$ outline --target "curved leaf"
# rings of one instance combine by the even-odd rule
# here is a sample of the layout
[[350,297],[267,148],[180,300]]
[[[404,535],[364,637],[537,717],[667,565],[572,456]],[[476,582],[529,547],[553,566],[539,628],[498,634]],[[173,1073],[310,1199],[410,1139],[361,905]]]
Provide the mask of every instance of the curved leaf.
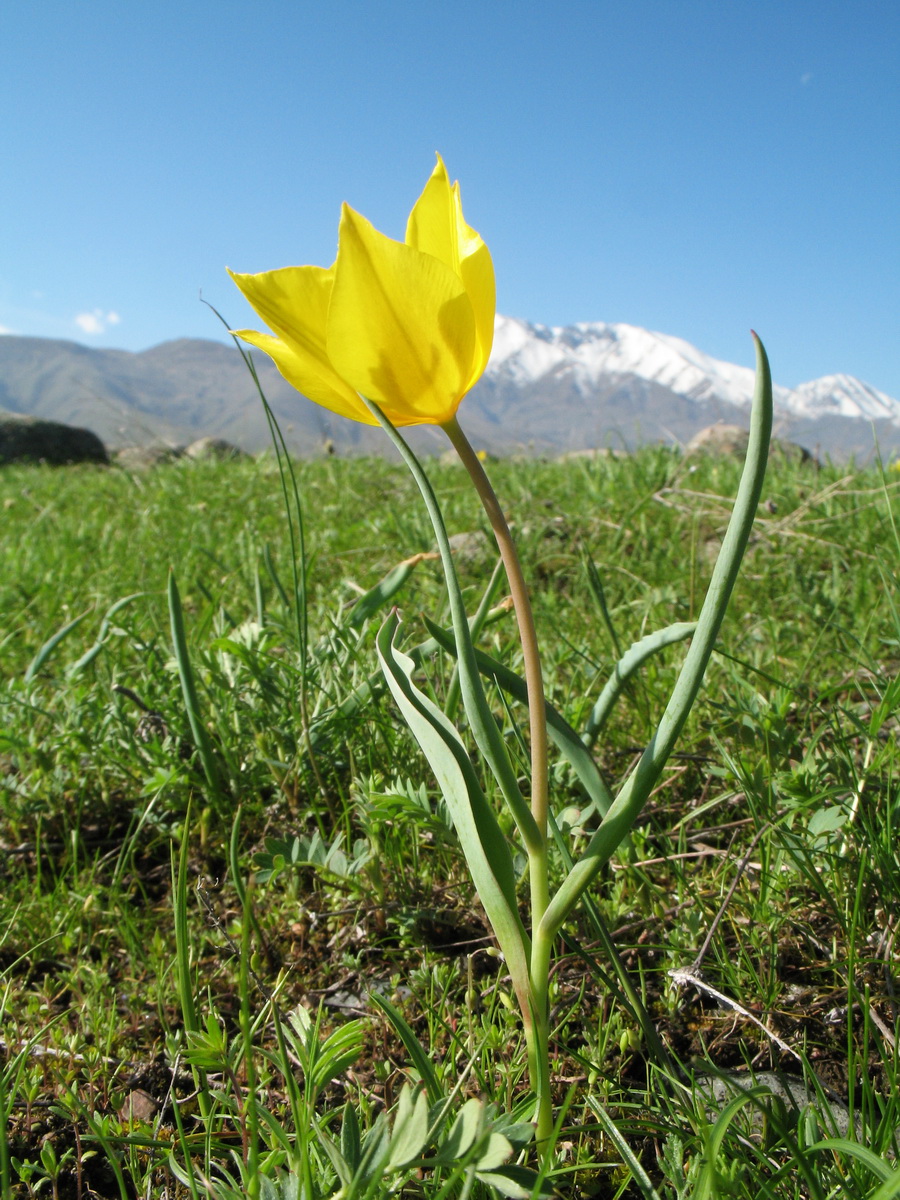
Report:
[[773,415],[772,383],[768,361],[762,343],[756,338],[757,371],[748,449],[733,511],[701,610],[692,642],[664,713],[637,766],[632,771],[583,854],[551,902],[540,924],[540,938],[552,938],[639,816],[676,743],[701,686],[751,532],[765,476]]
[[[612,802],[612,797],[589,750],[574,729],[551,704],[545,701],[545,713],[550,738],[573,768],[585,789],[601,813],[605,814]],[[527,689],[524,679],[516,672],[480,650],[475,649],[475,660],[481,674],[496,681],[501,688],[523,704],[527,704]],[[453,636],[423,616],[423,620],[434,641],[448,653],[457,654]]]
[[587,721],[582,740],[586,746],[592,746],[606,722],[615,703],[631,675],[651,656],[667,646],[693,635],[697,626],[697,622],[679,622],[647,635],[632,645],[618,661],[600,696],[594,705]]
[[457,732],[445,716],[412,682],[413,660],[395,648],[393,639],[399,625],[397,615],[393,613],[379,632],[376,642],[380,662],[390,689],[404,718],[430,765],[452,817],[474,884],[507,962],[518,995],[527,997],[529,940],[519,916],[515,891],[515,873],[506,839],[482,790],[466,749]]

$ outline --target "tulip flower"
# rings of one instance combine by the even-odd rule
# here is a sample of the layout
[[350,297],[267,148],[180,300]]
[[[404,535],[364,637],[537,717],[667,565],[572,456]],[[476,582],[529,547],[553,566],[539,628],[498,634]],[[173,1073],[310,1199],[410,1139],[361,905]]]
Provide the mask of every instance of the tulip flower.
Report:
[[[499,821],[467,746],[449,718],[414,681],[414,660],[397,648],[398,617],[393,613],[376,638],[379,659],[391,693],[430,766],[458,834],[474,884],[501,949],[520,1008],[535,1099],[535,1126],[540,1152],[548,1161],[555,1142],[550,1062],[552,948],[565,921],[640,816],[657,783],[697,697],[753,525],[765,473],[772,420],[771,376],[763,347],[757,340],[757,377],[747,458],[729,526],[696,624],[675,626],[637,644],[618,664],[613,679],[621,683],[626,665],[691,633],[691,645],[658,727],[615,797],[609,793],[589,755],[591,728],[583,739],[545,703],[539,650],[528,589],[507,521],[482,464],[456,419],[459,403],[484,372],[492,347],[496,287],[490,255],[480,235],[464,222],[459,190],[438,156],[437,166],[411,212],[403,243],[389,239],[348,206],[343,206],[336,262],[329,268],[306,266],[231,277],[273,333],[238,330],[235,335],[270,355],[283,376],[305,396],[330,410],[366,424],[380,424],[412,472],[431,519],[446,578],[453,633],[448,639],[438,627],[433,636],[456,656],[461,698],[471,734],[511,815],[514,832]],[[519,772],[480,680],[480,672],[521,698],[523,682],[513,671],[477,653],[439,502],[421,464],[396,426],[439,424],[469,472],[494,531],[508,579],[519,632],[531,746],[530,796],[520,787]],[[567,848],[551,871],[548,748],[549,719],[557,744],[603,816],[574,863]],[[621,985],[663,1065],[667,1054],[616,956],[611,940],[604,934]],[[530,922],[522,919],[522,897],[509,840],[516,837],[529,862]]]
[[376,424],[376,418],[360,397],[376,402],[394,425],[445,424],[454,418],[460,402],[484,372],[492,346],[495,306],[495,283],[491,256],[481,236],[464,221],[458,183],[451,183],[439,155],[437,165],[409,216],[404,243],[388,238],[346,204],[342,208],[337,257],[332,267],[289,267],[258,274],[230,273],[241,292],[275,335],[242,329],[234,334],[269,355],[284,378],[309,399],[339,414],[367,424]]

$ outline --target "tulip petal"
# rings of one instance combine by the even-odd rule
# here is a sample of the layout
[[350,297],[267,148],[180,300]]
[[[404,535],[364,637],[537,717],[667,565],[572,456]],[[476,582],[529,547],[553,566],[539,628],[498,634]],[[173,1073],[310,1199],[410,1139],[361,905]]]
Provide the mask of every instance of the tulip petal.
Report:
[[437,164],[409,215],[406,232],[406,244],[420,251],[438,258],[453,270],[455,274],[460,275],[460,257],[459,224],[456,208],[457,200],[442,160],[439,155]]
[[451,184],[442,159],[438,154],[437,165],[410,214],[406,232],[407,244],[446,263],[461,279],[472,305],[476,328],[476,350],[466,390],[470,389],[485,370],[490,354],[493,340],[496,297],[493,264],[487,247],[480,235],[464,221],[459,184]]
[[380,234],[367,220],[344,205],[326,338],[327,354],[334,368],[350,386],[378,403],[404,424],[442,422],[453,416],[469,384],[475,352],[476,334],[474,312],[461,279],[444,261]]
[[337,373],[328,359],[325,343],[326,320],[334,279],[334,268],[291,267],[257,274],[228,273],[256,312],[280,337],[245,330],[233,331],[236,335],[270,355],[281,373],[296,389],[315,402],[341,415],[373,425],[375,420],[353,390]]
[[325,332],[328,307],[334,280],[334,269],[307,266],[286,268],[255,274],[240,274],[229,271],[230,276],[256,312],[275,333],[329,366],[325,349]]
[[[463,221],[460,202],[458,208],[461,224],[466,234],[466,251],[461,256],[460,268],[463,281],[472,306],[476,325],[476,352],[467,390],[473,386],[481,376],[489,361],[493,342],[496,307],[496,292],[495,275],[490,251],[480,236]],[[454,184],[456,191],[458,199],[458,184]]]
[[308,399],[346,418],[372,425],[378,424],[376,420],[356,394],[338,379],[339,388],[333,386],[320,374],[318,361],[299,351],[282,339],[267,334],[249,330],[233,330],[234,335],[263,351],[272,359],[278,370],[288,383]]

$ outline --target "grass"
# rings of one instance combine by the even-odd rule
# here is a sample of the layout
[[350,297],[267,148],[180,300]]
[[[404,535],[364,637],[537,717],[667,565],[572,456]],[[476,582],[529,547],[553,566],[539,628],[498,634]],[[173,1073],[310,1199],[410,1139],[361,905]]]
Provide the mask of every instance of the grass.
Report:
[[[332,1196],[538,1194],[552,1187],[565,1197],[893,1196],[900,1115],[894,971],[900,873],[897,850],[898,485],[874,472],[773,462],[752,542],[703,692],[674,759],[632,837],[565,932],[552,983],[557,1141],[547,1180],[516,1172],[536,1164],[527,1140],[525,1049],[505,978],[439,796],[377,675],[373,637],[392,604],[400,607],[408,647],[428,640],[423,617],[449,622],[429,522],[403,469],[378,460],[330,460],[298,465],[309,592],[297,595],[276,465],[265,457],[253,463],[175,463],[139,477],[107,469],[3,468],[0,659],[0,1110],[0,1192],[17,1197]],[[505,462],[491,466],[530,580],[550,700],[581,730],[616,659],[644,633],[696,616],[736,487],[740,465],[648,448],[632,458],[563,463]],[[652,730],[685,650],[681,643],[648,660],[615,710],[596,752],[609,781],[621,779]],[[478,503],[462,470],[435,465],[432,476],[451,533],[482,529]],[[578,847],[593,822],[570,768],[554,761],[551,798],[568,848]],[[459,557],[469,612],[478,608],[495,563],[487,540]],[[494,608],[478,644],[518,670],[512,615]],[[662,1044],[651,1045],[603,947],[607,927]],[[422,658],[420,682],[441,700],[454,691],[452,661],[434,652]],[[770,1084],[712,1104],[712,1078],[752,1069]],[[496,694],[494,711],[525,773],[524,715]],[[816,1106],[771,1100],[771,1071],[805,1080]]]

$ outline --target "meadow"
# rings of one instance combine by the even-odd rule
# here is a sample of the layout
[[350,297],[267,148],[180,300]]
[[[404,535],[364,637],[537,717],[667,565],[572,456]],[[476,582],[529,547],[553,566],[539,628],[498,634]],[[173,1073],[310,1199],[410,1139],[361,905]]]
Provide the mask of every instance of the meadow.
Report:
[[[280,1200],[401,1196],[732,1197],[888,1197],[900,1194],[896,963],[900,889],[898,781],[900,486],[889,471],[801,464],[773,454],[753,535],[707,677],[679,745],[638,824],[560,936],[551,980],[553,1147],[541,1160],[533,1151],[524,1043],[506,972],[474,892],[446,806],[379,673],[374,636],[393,607],[401,613],[403,646],[416,648],[417,680],[465,729],[453,659],[435,644],[424,620],[448,625],[446,592],[428,518],[403,466],[376,458],[295,463],[296,499],[271,456],[225,463],[176,462],[141,475],[107,468],[5,467],[0,475],[0,872],[0,1191],[10,1197],[263,1197]],[[492,463],[491,478],[514,530],[533,600],[549,700],[580,733],[617,661],[647,632],[696,618],[736,493],[740,463],[649,447],[630,457]],[[436,462],[428,467],[450,531],[469,613],[484,612],[478,646],[519,671],[516,635],[479,504],[461,468]],[[653,730],[686,650],[683,641],[652,655],[629,680],[594,747],[610,785],[625,777]],[[582,845],[599,818],[569,763],[555,756],[550,776],[559,861]],[[490,702],[514,761],[527,774],[524,710],[495,686]]]

